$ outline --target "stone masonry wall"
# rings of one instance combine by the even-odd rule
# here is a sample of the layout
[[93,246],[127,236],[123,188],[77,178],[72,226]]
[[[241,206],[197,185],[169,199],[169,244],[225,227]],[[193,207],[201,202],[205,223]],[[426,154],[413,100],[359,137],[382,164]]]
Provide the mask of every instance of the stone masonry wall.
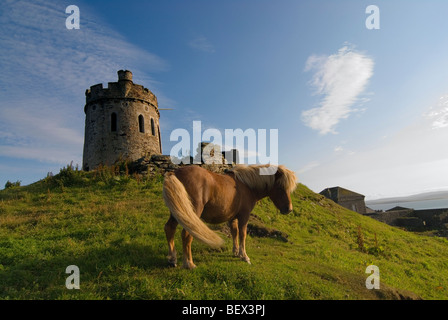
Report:
[[111,165],[120,160],[134,161],[145,156],[162,153],[161,146],[159,116],[156,96],[147,89],[132,82],[132,72],[120,70],[118,82],[108,84],[108,88],[103,88],[102,84],[95,85],[86,91],[86,104],[84,109],[86,114],[84,151],[83,156],[83,170],[91,170],[101,165]]
[[164,174],[167,172],[171,172],[183,166],[190,165],[196,165],[204,168],[210,171],[218,173],[223,173],[234,166],[233,164],[207,164],[203,163],[197,164],[173,164],[169,155],[153,155],[149,157],[143,157],[135,161],[131,162],[128,166],[130,173],[136,173],[144,175],[153,175],[157,173]]

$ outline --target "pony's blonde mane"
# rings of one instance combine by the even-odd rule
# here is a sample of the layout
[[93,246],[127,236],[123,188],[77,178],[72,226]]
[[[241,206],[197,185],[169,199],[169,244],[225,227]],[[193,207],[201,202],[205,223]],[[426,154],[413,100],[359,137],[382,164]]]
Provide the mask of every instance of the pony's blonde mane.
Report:
[[[293,192],[297,185],[295,173],[282,165],[277,166],[269,165],[238,165],[233,168],[230,171],[234,173],[236,178],[250,188],[259,192],[268,191],[272,189],[276,183],[288,193]],[[278,179],[276,179],[275,171],[271,174],[260,174],[260,169],[268,171],[268,170],[273,168],[280,172]]]

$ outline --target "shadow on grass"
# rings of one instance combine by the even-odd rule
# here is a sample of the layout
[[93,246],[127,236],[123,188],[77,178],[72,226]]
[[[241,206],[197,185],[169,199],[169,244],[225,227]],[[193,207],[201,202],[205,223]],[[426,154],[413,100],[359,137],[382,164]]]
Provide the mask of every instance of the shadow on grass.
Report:
[[[70,291],[66,287],[66,279],[72,275],[66,272],[66,268],[70,265],[76,265],[79,269],[81,286],[90,288],[94,297],[97,293],[95,289],[104,290],[100,288],[122,282],[124,277],[139,279],[149,274],[154,270],[167,267],[164,249],[151,246],[132,243],[125,244],[104,246],[104,248],[94,248],[78,254],[70,255],[66,253],[58,254],[44,254],[40,257],[32,256],[27,256],[14,259],[0,259],[0,299],[64,299],[63,295]],[[102,298],[101,293],[96,298]]]

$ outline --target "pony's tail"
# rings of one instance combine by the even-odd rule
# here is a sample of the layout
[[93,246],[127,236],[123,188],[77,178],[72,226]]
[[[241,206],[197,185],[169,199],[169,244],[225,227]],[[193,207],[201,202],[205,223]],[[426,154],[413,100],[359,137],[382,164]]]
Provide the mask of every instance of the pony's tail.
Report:
[[202,242],[203,242],[211,247],[216,248],[223,246],[224,240],[213,231],[207,227],[207,225],[198,217],[193,208],[193,206],[189,196],[184,186],[174,173],[167,173],[164,178],[163,191],[163,196],[165,203],[174,217],[182,227],[190,233],[193,237]]

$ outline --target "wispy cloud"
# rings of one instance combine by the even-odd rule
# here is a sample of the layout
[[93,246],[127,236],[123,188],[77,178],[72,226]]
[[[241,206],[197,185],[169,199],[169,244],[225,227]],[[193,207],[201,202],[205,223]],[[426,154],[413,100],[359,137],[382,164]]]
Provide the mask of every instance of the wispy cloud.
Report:
[[[0,131],[0,156],[4,156],[12,158],[30,159],[61,164],[66,164],[73,160],[78,161],[82,150],[83,138],[82,132],[70,122],[74,118],[63,111],[57,108],[64,103],[57,99],[36,99],[31,101],[26,99],[20,101],[8,102],[4,103],[0,109],[0,122],[4,131]],[[36,106],[38,112],[30,112],[30,106]]]
[[2,30],[0,37],[0,42],[2,49],[0,55],[0,64],[4,73],[3,79],[10,78],[16,81],[2,83],[4,89],[8,90],[19,82],[23,80],[22,87],[40,88],[39,84],[52,85],[51,89],[63,88],[77,94],[84,91],[86,86],[116,78],[116,70],[123,67],[134,69],[147,69],[143,71],[163,70],[167,68],[167,63],[159,57],[143,50],[127,41],[122,35],[101,25],[101,19],[89,12],[88,8],[81,7],[81,28],[77,30],[69,30],[65,28],[65,20],[67,16],[64,8],[57,4],[46,1],[22,1],[6,3],[3,8],[8,14],[0,16],[0,23]]
[[188,44],[191,48],[201,51],[211,53],[215,52],[215,48],[207,38],[203,36],[198,36],[190,41]]
[[300,175],[307,172],[312,170],[320,166],[321,165],[320,163],[316,161],[311,161],[313,162],[308,163],[302,167],[297,171],[297,174]]
[[69,30],[64,26],[67,15],[63,5],[45,0],[35,1],[10,1],[2,4],[2,10],[5,14],[0,15],[0,66],[3,74],[0,80],[0,95],[2,99],[0,107],[0,156],[34,159],[65,164],[71,161],[80,161],[82,154],[84,119],[83,106],[85,102],[84,91],[92,85],[117,80],[116,71],[120,69],[131,69],[136,77],[151,81],[150,72],[167,70],[170,66],[164,59],[129,42],[120,34],[102,23],[101,18],[92,13],[87,4],[80,6],[81,15],[80,29]]
[[311,83],[317,95],[322,96],[319,106],[302,112],[302,121],[308,126],[322,134],[336,133],[335,128],[340,121],[348,117],[352,113],[356,111],[355,104],[361,101],[361,95],[365,89],[373,73],[374,62],[371,58],[344,45],[336,54],[328,56],[319,56],[313,55],[309,57],[306,63],[305,71],[314,71]]
[[434,129],[439,129],[443,128],[448,127],[448,95],[443,95],[445,96],[440,97],[439,101],[436,106],[430,108],[429,112],[425,114],[427,118],[427,119],[431,121],[431,127]]

